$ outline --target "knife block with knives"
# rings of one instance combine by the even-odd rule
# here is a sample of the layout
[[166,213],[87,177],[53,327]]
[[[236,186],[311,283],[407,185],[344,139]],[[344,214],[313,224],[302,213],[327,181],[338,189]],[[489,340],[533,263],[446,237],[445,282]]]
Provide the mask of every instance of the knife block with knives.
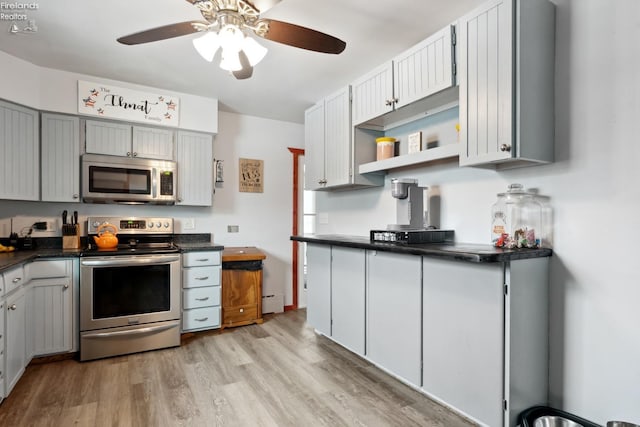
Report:
[[80,232],[78,222],[78,214],[75,210],[71,219],[71,223],[67,223],[67,212],[65,209],[62,214],[62,245],[63,249],[79,249],[81,246]]

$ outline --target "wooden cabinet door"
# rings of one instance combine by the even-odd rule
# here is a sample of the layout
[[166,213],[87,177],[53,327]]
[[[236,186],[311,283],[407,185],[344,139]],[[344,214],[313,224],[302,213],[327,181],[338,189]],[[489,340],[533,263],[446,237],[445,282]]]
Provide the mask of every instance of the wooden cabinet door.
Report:
[[25,289],[21,288],[6,299],[4,316],[6,314],[6,345],[5,364],[6,368],[5,385],[6,395],[8,395],[24,372],[27,363],[26,354],[26,304]]
[[453,49],[452,38],[453,26],[448,26],[393,59],[394,96],[396,100],[395,109],[404,106],[454,85],[453,66]]
[[223,325],[232,327],[234,323],[245,322],[257,319],[261,314],[259,308],[259,302],[262,297],[260,290],[262,281],[262,270],[254,271],[222,269],[222,291]]
[[38,112],[33,110],[2,101],[0,101],[0,199],[27,200],[39,200],[40,178],[39,123]]
[[305,190],[315,190],[324,188],[325,184],[325,117],[324,100],[305,111],[305,171],[304,175],[305,183]]
[[51,202],[79,202],[80,186],[80,163],[79,118],[65,115],[43,113],[41,117],[42,121],[41,150],[42,158],[41,175],[41,200]]
[[133,126],[132,145],[132,153],[133,157],[167,160],[174,160],[174,134],[173,130]]
[[503,426],[504,351],[504,267],[502,263],[478,264],[423,257],[424,288],[423,298],[423,389],[428,393],[446,402],[487,425],[494,426]]
[[177,137],[177,154],[176,158],[178,165],[178,174],[177,187],[178,205],[197,206],[211,206],[213,201],[213,137],[207,134],[179,131]]
[[325,97],[324,118],[324,146],[324,165],[326,185],[327,188],[349,184],[351,180],[352,167],[351,132],[351,110],[350,87],[346,87],[340,91],[326,98]]
[[326,245],[307,244],[307,322],[318,331],[327,336],[331,336],[331,247]]
[[367,327],[366,354],[369,359],[412,384],[419,386],[421,381],[422,326],[421,322],[422,304],[421,298],[422,286],[422,270],[421,257],[417,256],[376,251],[367,251],[367,306]]
[[73,343],[72,304],[71,278],[59,278],[57,279],[38,279],[30,282],[29,311],[27,319],[28,340],[27,347],[31,349],[30,355],[35,356],[66,352],[71,351]]
[[332,293],[331,298],[332,328],[332,338],[344,346],[357,354],[364,355],[365,347],[365,249],[332,247],[331,280]]
[[513,0],[493,0],[459,19],[458,44],[460,49],[458,73],[460,85],[460,134],[461,142],[460,165],[470,165],[488,163],[510,158],[515,155],[514,132],[513,126],[514,120],[514,67],[513,38],[514,29],[513,14]]
[[85,124],[85,149],[87,153],[112,155],[117,156],[132,157],[132,136],[131,125],[125,124],[87,120]]
[[353,104],[352,115],[353,126],[355,126],[393,110],[394,106],[393,99],[394,95],[393,90],[393,65],[390,60],[352,83]]

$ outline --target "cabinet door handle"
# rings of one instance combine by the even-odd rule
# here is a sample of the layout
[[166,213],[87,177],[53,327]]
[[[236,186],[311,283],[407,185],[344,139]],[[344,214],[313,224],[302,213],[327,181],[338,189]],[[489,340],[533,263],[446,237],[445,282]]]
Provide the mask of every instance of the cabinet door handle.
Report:
[[240,313],[243,313],[244,311],[243,307],[242,309],[241,307],[239,310]]
[[196,259],[197,262],[205,262],[209,261],[209,259]]
[[15,278],[14,278],[12,282],[15,283],[17,283],[23,279],[19,277]]
[[203,322],[209,319],[207,318],[209,317],[207,317],[203,318],[195,319],[196,321]]
[[510,152],[511,150],[511,146],[507,144],[503,144],[500,146],[500,150],[503,152]]
[[131,157],[131,152],[127,152],[126,155],[127,157]]
[[64,285],[63,286],[64,291],[65,290],[69,288],[69,286],[70,285],[66,284]]
[[133,157],[137,157],[138,153],[137,152],[133,152]]
[[199,280],[205,280],[209,279],[209,276],[204,276],[206,277],[197,277],[194,279]]
[[390,100],[386,100],[385,103],[386,106],[390,106],[392,105],[392,101]]
[[206,297],[202,298],[196,298],[197,301],[206,301],[210,298],[209,297]]
[[7,308],[10,310],[16,310],[17,308],[16,304],[13,304]]
[[73,194],[73,199],[78,199],[79,197],[79,195],[77,194]]

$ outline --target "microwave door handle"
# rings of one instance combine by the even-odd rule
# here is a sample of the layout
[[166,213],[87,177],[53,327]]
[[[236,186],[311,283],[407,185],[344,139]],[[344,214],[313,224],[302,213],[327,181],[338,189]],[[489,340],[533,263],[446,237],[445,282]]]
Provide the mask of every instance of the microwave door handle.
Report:
[[152,198],[155,199],[157,198],[157,172],[156,168],[152,168]]

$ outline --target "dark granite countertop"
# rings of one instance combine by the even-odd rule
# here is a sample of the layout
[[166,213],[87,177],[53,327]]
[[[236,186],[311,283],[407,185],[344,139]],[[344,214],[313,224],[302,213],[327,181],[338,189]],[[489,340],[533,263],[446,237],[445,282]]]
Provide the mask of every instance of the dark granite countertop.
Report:
[[307,234],[300,236],[291,236],[291,240],[304,242],[374,250],[442,258],[446,259],[482,263],[501,262],[520,259],[547,257],[552,255],[552,250],[547,248],[533,249],[500,249],[488,244],[445,243],[439,244],[434,243],[424,244],[399,244],[375,242],[371,242],[368,236],[330,235],[313,235]]
[[181,252],[209,251],[220,251],[224,249],[224,246],[213,242],[192,242],[188,243],[177,243],[177,246],[179,246]]
[[0,253],[0,273],[17,265],[39,258],[54,258],[77,257],[81,254],[81,249],[64,250],[61,248],[45,248],[47,249],[25,250],[20,250],[8,253]]

